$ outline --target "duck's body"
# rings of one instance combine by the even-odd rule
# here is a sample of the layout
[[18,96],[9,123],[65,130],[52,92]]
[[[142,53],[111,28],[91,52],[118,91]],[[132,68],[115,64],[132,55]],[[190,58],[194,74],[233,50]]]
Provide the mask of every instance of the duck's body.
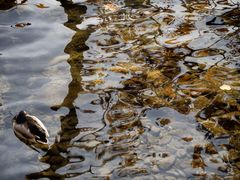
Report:
[[48,140],[49,134],[45,126],[44,125],[37,117],[29,115],[29,114],[24,111],[21,111],[18,115],[13,118],[13,129],[15,134],[18,138],[26,143],[34,144],[37,143],[48,145]]

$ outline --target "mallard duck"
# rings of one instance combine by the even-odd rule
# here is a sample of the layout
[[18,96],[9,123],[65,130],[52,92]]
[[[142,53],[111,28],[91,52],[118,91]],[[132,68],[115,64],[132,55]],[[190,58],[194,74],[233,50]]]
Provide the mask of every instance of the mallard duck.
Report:
[[13,119],[13,129],[16,136],[21,140],[27,144],[33,144],[33,145],[37,144],[48,145],[48,140],[49,134],[46,128],[42,122],[36,117],[28,114],[28,113],[24,111],[20,111],[18,115],[16,115]]

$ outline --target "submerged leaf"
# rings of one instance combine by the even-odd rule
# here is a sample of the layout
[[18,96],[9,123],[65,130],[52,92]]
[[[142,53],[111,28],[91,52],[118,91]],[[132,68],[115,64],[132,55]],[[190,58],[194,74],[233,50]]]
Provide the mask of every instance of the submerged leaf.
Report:
[[216,122],[215,122],[208,120],[206,121],[199,122],[205,127],[205,128],[216,136],[226,134],[226,130]]
[[204,96],[198,96],[194,102],[194,107],[197,109],[201,109],[207,106],[209,103],[210,102],[208,98]]
[[118,66],[113,66],[115,67],[111,67],[109,70],[113,72],[125,74],[129,73],[129,70],[125,68]]
[[192,167],[195,168],[200,168],[204,169],[204,168],[206,165],[203,160],[201,156],[199,155],[201,154],[198,154],[194,153],[193,155],[193,159],[191,163]]
[[205,145],[205,152],[208,154],[217,154],[218,153],[216,149],[212,143],[209,143]]
[[119,6],[115,4],[109,3],[110,4],[106,4],[103,6],[105,10],[112,11],[113,12],[118,10],[119,8]]
[[219,87],[221,88],[219,89],[224,90],[231,90],[231,87],[228,85],[225,84]]

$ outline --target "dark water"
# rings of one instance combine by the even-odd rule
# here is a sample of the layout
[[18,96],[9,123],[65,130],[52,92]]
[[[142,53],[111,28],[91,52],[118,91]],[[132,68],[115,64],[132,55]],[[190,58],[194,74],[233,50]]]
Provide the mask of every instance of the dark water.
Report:
[[[239,1],[217,0],[213,1],[147,0],[103,1],[99,0],[59,1],[49,0],[31,1],[20,4],[10,2],[1,4],[0,19],[0,160],[0,179],[39,179],[43,178],[56,179],[131,179],[238,179],[240,175],[240,86],[239,63],[240,53],[240,14]],[[50,133],[50,149],[46,152],[38,153],[21,142],[13,134],[11,118],[23,109],[36,116],[43,121]]]

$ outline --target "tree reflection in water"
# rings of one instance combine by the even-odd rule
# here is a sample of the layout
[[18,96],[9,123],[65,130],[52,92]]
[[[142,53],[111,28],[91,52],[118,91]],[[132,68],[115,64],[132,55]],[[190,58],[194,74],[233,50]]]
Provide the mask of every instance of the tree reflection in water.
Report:
[[[69,109],[69,113],[66,115],[60,118],[61,122],[61,129],[54,143],[50,148],[46,154],[41,158],[41,161],[50,165],[50,167],[44,171],[30,174],[25,176],[26,178],[33,179],[46,177],[51,178],[62,178],[73,177],[90,171],[90,167],[83,171],[78,173],[72,173],[60,174],[55,171],[69,164],[83,161],[84,157],[80,155],[78,156],[74,156],[68,155],[68,149],[72,144],[71,140],[73,140],[80,132],[86,129],[77,128],[78,122],[79,122],[76,111],[76,108],[73,103],[77,99],[78,95],[82,90],[81,82],[82,80],[81,76],[83,51],[89,48],[84,44],[90,33],[89,31],[81,31],[76,28],[76,25],[81,23],[81,15],[85,13],[87,9],[86,6],[74,4],[70,1],[60,0],[60,2],[66,13],[68,17],[68,21],[64,25],[69,28],[76,32],[74,36],[73,36],[71,41],[65,48],[65,52],[70,55],[68,62],[70,66],[70,70],[72,79],[68,86],[68,92],[62,103],[51,107],[53,110],[57,110],[62,107],[65,107]],[[62,155],[63,152],[66,155]],[[74,161],[72,162],[72,158]]]

